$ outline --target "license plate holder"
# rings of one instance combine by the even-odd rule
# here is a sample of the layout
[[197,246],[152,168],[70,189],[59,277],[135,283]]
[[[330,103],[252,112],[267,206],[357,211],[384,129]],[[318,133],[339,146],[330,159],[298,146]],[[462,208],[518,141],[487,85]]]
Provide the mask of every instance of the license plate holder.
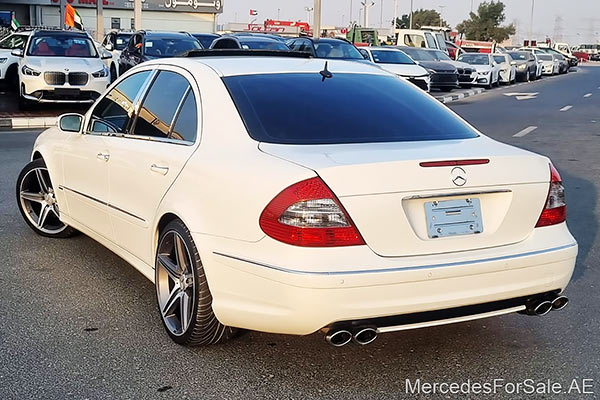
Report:
[[58,96],[76,97],[80,95],[80,89],[76,88],[58,88],[54,89],[54,94]]
[[425,211],[428,235],[430,239],[445,237],[478,234],[483,232],[483,226],[481,214],[480,199],[476,198],[467,198],[463,199],[459,199],[425,202]]

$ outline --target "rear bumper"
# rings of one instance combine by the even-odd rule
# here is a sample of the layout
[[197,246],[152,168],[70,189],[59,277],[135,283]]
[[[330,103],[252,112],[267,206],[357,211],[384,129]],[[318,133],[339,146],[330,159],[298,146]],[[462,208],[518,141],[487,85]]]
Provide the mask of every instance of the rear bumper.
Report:
[[[208,238],[204,235],[194,234],[196,243],[202,243],[201,254],[213,297],[213,307],[218,319],[226,325],[266,332],[293,334],[308,334],[341,321],[360,320],[460,307],[510,299],[556,290],[561,291],[567,286],[574,268],[578,247],[564,223],[558,226],[537,229],[530,239],[522,243],[497,249],[486,249],[450,255],[403,258],[385,258],[374,255],[366,246],[333,250],[339,253],[339,260],[353,259],[353,266],[334,266],[329,270],[311,270],[293,265],[302,263],[292,252],[285,257],[290,263],[272,263],[258,260],[257,253],[268,258],[269,252],[244,251],[253,247],[266,249],[273,247],[268,238],[233,249],[231,240]],[[312,264],[308,258],[306,264]]]

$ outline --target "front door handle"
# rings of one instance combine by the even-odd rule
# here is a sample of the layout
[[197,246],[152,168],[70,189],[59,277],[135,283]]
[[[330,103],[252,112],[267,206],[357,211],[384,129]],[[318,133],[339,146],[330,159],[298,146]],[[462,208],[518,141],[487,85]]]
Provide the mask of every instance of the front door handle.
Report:
[[152,164],[150,170],[151,168],[151,171],[165,175],[168,173],[169,169],[169,167],[165,166],[161,166],[156,164]]
[[100,152],[97,154],[97,158],[106,162],[108,162],[110,158],[110,155],[108,153],[104,153]]

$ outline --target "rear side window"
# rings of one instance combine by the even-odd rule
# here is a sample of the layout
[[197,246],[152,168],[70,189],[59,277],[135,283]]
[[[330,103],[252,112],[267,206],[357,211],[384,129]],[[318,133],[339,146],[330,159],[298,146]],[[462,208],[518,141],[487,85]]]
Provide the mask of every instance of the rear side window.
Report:
[[180,111],[171,134],[171,138],[184,141],[193,142],[196,140],[197,130],[197,104],[193,92],[189,90]]
[[477,133],[468,125],[449,111],[440,103],[413,85],[392,76],[363,74],[346,74],[333,72],[333,77],[323,80],[319,73],[233,76],[223,79],[252,138],[257,141],[284,144],[329,144],[464,139],[477,137]]
[[160,71],[148,92],[139,111],[133,133],[134,135],[164,138],[168,137],[171,125],[180,102],[184,97],[189,87],[187,79],[177,73],[169,71]]
[[425,35],[427,42],[429,48],[437,48],[437,44],[432,34],[426,32]]

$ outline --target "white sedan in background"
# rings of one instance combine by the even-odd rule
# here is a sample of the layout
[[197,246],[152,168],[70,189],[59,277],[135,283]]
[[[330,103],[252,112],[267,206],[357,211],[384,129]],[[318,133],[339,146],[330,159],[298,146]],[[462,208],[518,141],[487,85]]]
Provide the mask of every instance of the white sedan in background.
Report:
[[538,54],[536,56],[541,67],[543,75],[555,75],[559,74],[560,68],[560,63],[557,57],[552,54]]
[[104,63],[104,58],[111,58],[110,54],[102,56],[91,39],[86,32],[59,30],[37,30],[32,33],[24,49],[14,49],[11,54],[19,58],[19,66],[18,70],[20,86],[20,107],[24,108],[33,103],[93,103],[105,90],[109,84],[110,76],[110,71]]
[[564,308],[569,300],[562,294],[572,275],[578,247],[566,224],[566,207],[562,179],[548,158],[489,139],[428,94],[378,67],[353,61],[312,59],[300,56],[258,57],[247,51],[238,56],[201,55],[150,61],[129,70],[84,115],[63,114],[57,127],[45,131],[36,139],[30,160],[17,179],[17,203],[26,223],[39,235],[64,238],[81,231],[122,257],[155,284],[159,314],[169,337],[183,345],[213,344],[232,338],[238,328],[277,333],[303,335],[323,330],[331,345],[368,344],[382,333],[470,320],[516,312],[538,316]]
[[500,66],[495,61],[491,54],[481,53],[462,53],[457,60],[472,65],[477,71],[477,79],[475,84],[490,88],[499,85]]
[[358,49],[365,59],[376,64],[385,70],[406,79],[422,89],[429,92],[430,88],[430,75],[426,69],[419,65],[403,52],[397,49],[382,47],[367,47]]
[[510,55],[506,53],[498,53],[493,55],[494,61],[498,64],[500,68],[499,77],[500,83],[510,84],[516,82],[516,67],[514,61]]
[[9,35],[0,41],[0,80],[11,86],[18,87],[18,62],[19,58],[11,53],[15,50],[23,49],[31,33],[30,31],[20,31]]

